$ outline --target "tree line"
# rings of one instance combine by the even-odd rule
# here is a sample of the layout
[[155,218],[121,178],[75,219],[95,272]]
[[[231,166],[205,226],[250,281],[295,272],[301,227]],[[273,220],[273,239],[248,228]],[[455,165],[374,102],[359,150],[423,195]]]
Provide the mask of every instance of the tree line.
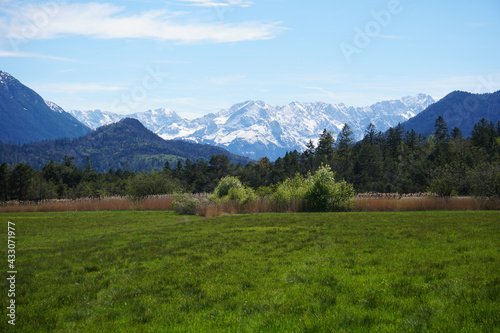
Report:
[[449,130],[443,118],[439,117],[435,122],[433,135],[426,138],[412,130],[406,132],[400,124],[382,134],[372,123],[366,128],[364,138],[358,142],[354,142],[353,133],[346,123],[335,140],[332,132],[323,131],[316,144],[310,140],[304,152],[292,151],[273,162],[266,158],[245,165],[231,163],[227,156],[221,154],[213,155],[208,161],[203,159],[179,161],[172,166],[167,160],[162,171],[142,172],[132,172],[126,169],[110,169],[105,173],[96,173],[89,158],[82,169],[74,164],[74,157],[66,156],[60,161],[51,161],[37,171],[27,164],[8,165],[4,162],[0,166],[0,201],[15,200],[39,200],[57,198],[69,198],[119,196],[130,195],[136,197],[180,192],[191,193],[212,193],[222,178],[229,176],[237,177],[245,186],[252,187],[260,196],[272,193],[278,184],[297,175],[306,176],[316,171],[323,165],[329,165],[334,172],[336,179],[352,184],[356,192],[408,193],[431,192],[444,196],[453,195],[500,196],[500,125],[483,119],[476,124],[470,136],[465,137],[457,127]]

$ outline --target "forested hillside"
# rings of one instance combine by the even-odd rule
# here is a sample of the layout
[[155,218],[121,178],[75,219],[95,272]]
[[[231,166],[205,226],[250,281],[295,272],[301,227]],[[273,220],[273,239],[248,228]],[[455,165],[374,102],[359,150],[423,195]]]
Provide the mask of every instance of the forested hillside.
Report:
[[82,167],[87,163],[91,163],[93,168],[97,172],[106,172],[111,168],[134,171],[145,170],[149,171],[156,170],[162,170],[166,162],[173,164],[188,158],[193,160],[202,159],[209,160],[212,155],[221,154],[226,154],[232,163],[247,163],[249,159],[232,154],[221,148],[177,140],[165,141],[144,127],[138,120],[127,118],[115,124],[104,126],[82,137],[75,139],[63,139],[26,144],[22,146],[5,144],[0,144],[0,161],[12,164],[25,163],[36,169],[40,169],[52,160],[61,161],[65,155],[74,157],[75,166]]
[[500,90],[494,93],[482,94],[474,94],[462,91],[454,91],[435,103],[426,108],[425,110],[407,121],[401,124],[405,131],[409,131],[414,130],[418,133],[427,136],[431,135],[434,131],[433,124],[434,120],[440,116],[445,120],[450,129],[456,127],[460,129],[466,137],[470,136],[477,122],[484,118],[495,123],[500,121]]

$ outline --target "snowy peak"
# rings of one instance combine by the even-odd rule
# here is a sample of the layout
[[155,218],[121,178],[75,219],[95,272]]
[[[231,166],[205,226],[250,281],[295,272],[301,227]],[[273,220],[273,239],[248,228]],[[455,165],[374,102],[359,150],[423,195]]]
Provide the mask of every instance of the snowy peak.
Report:
[[20,83],[19,81],[9,74],[5,72],[1,71],[0,72],[0,86],[4,91],[8,91],[11,90],[13,85],[19,85]]
[[116,114],[108,111],[96,110],[86,110],[88,111],[72,110],[68,112],[73,115],[73,116],[89,127],[93,129],[106,125],[117,122],[125,118],[131,118],[139,120],[145,126],[149,129],[154,131],[164,126],[185,121],[185,120],[177,115],[175,111],[164,108],[159,108],[161,109],[149,110],[144,112],[125,115]]
[[406,96],[402,98],[401,97],[402,104],[403,102],[406,106],[410,106],[413,107],[426,104],[429,105],[435,103],[434,99],[430,96],[425,94],[418,94],[414,96]]
[[1,71],[0,72],[0,83],[4,83],[3,84],[10,82],[9,81],[15,80],[15,78],[8,73]]
[[[228,112],[223,112],[224,116],[225,115],[229,114],[229,117],[219,117],[217,123],[224,124],[228,127],[232,128],[241,126],[248,127],[264,122],[268,119],[273,116],[273,108],[261,101],[248,101],[242,105],[240,104],[236,106],[231,107]],[[221,121],[225,118],[225,122]]]
[[183,121],[184,119],[180,117],[172,110],[164,108],[159,108],[159,109],[144,111],[146,112],[137,113],[124,116],[124,117],[133,118],[140,120],[147,128],[158,128],[158,126],[162,126],[169,125]]
[[[138,119],[148,128],[165,139],[181,139],[220,146],[234,153],[257,159],[264,156],[274,159],[284,155],[287,151],[294,150],[302,151],[309,140],[316,141],[324,129],[333,132],[335,139],[345,123],[350,126],[357,141],[363,138],[364,130],[372,122],[379,131],[384,131],[415,116],[435,101],[430,96],[423,94],[407,96],[397,100],[385,101],[364,107],[347,106],[342,103],[333,105],[322,102],[303,103],[296,101],[283,106],[272,106],[262,101],[249,100],[221,110],[215,114],[209,114],[193,120],[189,120],[179,117],[174,111],[162,108],[125,116],[102,112],[99,116],[94,112],[94,129],[99,119],[99,126],[127,117]],[[79,119],[90,116],[73,114]]]
[[65,110],[61,108],[61,107],[54,103],[50,101],[45,101],[46,105],[53,111],[59,113],[65,113]]
[[86,111],[72,110],[68,112],[76,118],[81,122],[91,129],[95,129],[99,127],[117,122],[121,120],[124,117],[107,111],[103,111],[96,109],[98,110],[90,110]]

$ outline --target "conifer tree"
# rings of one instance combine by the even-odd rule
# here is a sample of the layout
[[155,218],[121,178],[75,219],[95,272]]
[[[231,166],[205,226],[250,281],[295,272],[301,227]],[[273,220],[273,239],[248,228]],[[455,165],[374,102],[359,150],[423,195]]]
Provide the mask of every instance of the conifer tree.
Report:
[[431,156],[439,165],[444,165],[450,161],[450,137],[448,128],[446,123],[442,116],[439,116],[435,122],[434,128],[435,128],[434,134],[435,144],[434,149]]

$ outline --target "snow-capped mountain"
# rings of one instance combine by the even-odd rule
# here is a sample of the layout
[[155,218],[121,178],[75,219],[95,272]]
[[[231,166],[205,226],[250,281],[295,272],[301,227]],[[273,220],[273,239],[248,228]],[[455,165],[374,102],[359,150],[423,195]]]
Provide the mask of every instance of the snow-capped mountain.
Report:
[[86,111],[70,110],[68,112],[82,123],[89,127],[93,129],[106,125],[118,122],[123,118],[123,116],[111,112],[98,110],[90,110]]
[[[165,139],[181,139],[223,147],[234,153],[256,159],[266,156],[273,160],[291,150],[303,151],[308,140],[316,141],[324,129],[333,132],[335,138],[346,122],[353,131],[356,140],[362,139],[366,128],[371,122],[381,131],[412,118],[434,102],[431,96],[419,94],[415,96],[407,96],[398,100],[384,101],[365,107],[350,107],[343,104],[334,105],[320,102],[306,103],[294,102],[284,106],[272,106],[260,101],[248,101],[234,105],[230,108],[192,120],[181,118],[173,111],[165,109],[152,110],[127,116],[113,115],[121,118],[132,117],[140,120],[146,127]],[[93,125],[86,120],[91,116],[84,116],[88,112],[70,111],[76,118],[91,127],[112,122],[112,117],[95,117]]]
[[[143,112],[126,115],[111,113],[113,112],[98,110],[90,110],[86,111],[72,110],[68,112],[88,127],[95,129],[99,127],[117,122],[125,118],[131,118],[138,119],[147,128],[155,132],[163,126],[163,124],[182,123],[183,119],[177,115],[174,111],[163,108],[154,110],[150,110]],[[46,103],[52,108],[49,104],[50,102]]]
[[157,133],[165,124],[182,123],[186,122],[172,110],[161,108],[154,110],[150,110],[143,112],[127,115],[123,117],[137,119],[147,128]]

